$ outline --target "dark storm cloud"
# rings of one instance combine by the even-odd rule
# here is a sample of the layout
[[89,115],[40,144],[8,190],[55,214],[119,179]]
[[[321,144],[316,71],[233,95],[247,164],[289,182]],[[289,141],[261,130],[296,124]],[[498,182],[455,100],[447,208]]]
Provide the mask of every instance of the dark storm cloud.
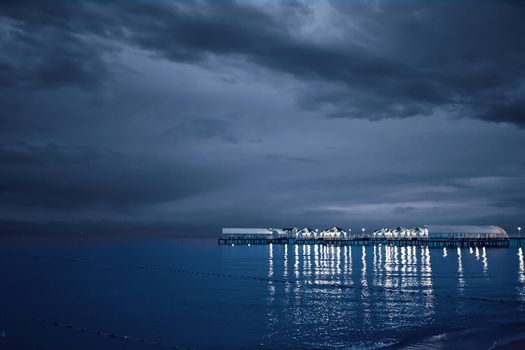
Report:
[[71,84],[87,88],[92,88],[99,85],[107,72],[106,63],[103,58],[101,45],[85,35],[91,34],[76,31],[68,26],[68,22],[76,20],[71,18],[76,10],[72,3],[60,2],[55,5],[38,3],[33,4],[25,3],[14,4],[4,3],[0,6],[0,15],[5,14],[0,19],[0,40],[2,47],[2,53],[0,57],[0,86],[4,88],[24,87],[53,88]]
[[154,159],[145,159],[135,156],[131,156],[110,150],[87,147],[73,147],[50,144],[42,146],[19,143],[17,144],[5,144],[0,147],[0,165],[2,169],[0,176],[0,203],[6,205],[26,205],[68,210],[72,209],[96,207],[123,210],[159,202],[179,199],[220,186],[226,182],[217,171],[213,176],[187,166],[165,165]]
[[279,225],[386,224],[459,223],[499,221],[516,224],[524,213],[523,157],[525,116],[525,47],[523,39],[525,6],[521,2],[427,1],[185,1],[8,1],[0,2],[0,220],[120,220],[193,226]]
[[277,154],[272,154],[268,153],[270,154],[266,154],[266,157],[276,160],[281,160],[285,162],[293,161],[296,162],[312,164],[321,163],[317,161],[316,160],[304,157],[293,156],[289,155]]
[[40,166],[45,167],[55,165],[82,163],[92,161],[96,161],[105,158],[112,157],[116,159],[125,155],[108,150],[102,150],[86,147],[67,147],[58,145],[53,143],[42,146],[29,145],[23,142],[15,144],[5,144],[0,147],[0,163],[5,167],[13,165]]
[[499,101],[495,102],[489,106],[476,117],[485,120],[497,122],[509,122],[523,127],[525,123],[525,99],[521,97],[513,99],[512,100],[503,102]]
[[402,207],[397,206],[393,208],[393,209],[394,214],[404,214],[409,212],[415,210],[415,208],[410,206]]
[[525,196],[513,196],[513,193],[508,193],[508,196],[503,198],[500,200],[496,202],[492,203],[493,205],[506,208],[522,208],[525,202]]
[[[345,40],[332,44],[319,44],[294,36],[292,32],[294,22],[270,16],[243,4],[209,2],[170,8],[161,12],[133,9],[127,12],[146,14],[136,18],[132,14],[128,20],[131,40],[145,48],[156,51],[173,60],[191,60],[204,59],[208,54],[225,55],[240,55],[257,64],[305,79],[335,84],[335,92],[329,95],[314,90],[308,98],[319,107],[326,104],[335,106],[332,116],[378,119],[430,114],[433,108],[454,108],[461,115],[499,122],[506,121],[520,125],[524,124],[523,101],[514,97],[519,95],[525,75],[525,48],[519,34],[525,32],[525,25],[522,20],[523,6],[517,2],[476,4],[471,2],[463,4],[413,2],[406,4],[381,3],[379,11],[369,10],[364,2],[336,2],[344,14],[351,16],[358,11],[363,20],[372,23],[370,33],[378,38],[387,50],[355,44],[351,41],[352,31],[348,27]],[[502,99],[508,102],[502,106],[498,105]],[[451,16],[451,12],[463,14]]]
[[[312,89],[301,100],[304,106],[322,109],[328,116],[372,119],[406,117],[429,114],[438,107],[454,110],[457,115],[497,122],[509,122],[520,126],[524,124],[524,101],[519,96],[524,93],[525,63],[525,48],[520,34],[525,33],[524,6],[519,2],[382,2],[375,4],[364,2],[332,2],[338,11],[337,28],[342,39],[324,43],[299,36],[294,31],[312,18],[311,8],[296,2],[283,2],[283,14],[270,13],[248,3],[228,1],[142,2],[60,2],[19,3],[3,4],[2,13],[14,22],[14,30],[4,39],[11,48],[8,59],[2,61],[2,84],[6,86],[27,81],[39,84],[63,84],[74,82],[84,85],[98,84],[104,76],[104,48],[93,42],[94,38],[121,40],[155,52],[175,61],[205,63],[210,55],[242,57],[252,63],[313,82]],[[346,17],[361,25],[366,37],[343,22]]]
[[232,122],[224,119],[217,118],[213,119],[205,118],[195,118],[180,123],[167,129],[163,133],[164,136],[171,138],[176,141],[176,140],[191,136],[197,138],[203,138],[205,139],[217,137],[227,142],[236,143],[239,141],[232,128]]

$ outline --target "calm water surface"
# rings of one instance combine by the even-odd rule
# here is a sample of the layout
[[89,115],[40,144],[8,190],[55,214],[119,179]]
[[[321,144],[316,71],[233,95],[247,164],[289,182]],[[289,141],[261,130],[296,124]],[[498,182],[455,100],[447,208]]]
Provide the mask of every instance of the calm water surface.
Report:
[[265,246],[218,246],[215,240],[158,239],[0,240],[0,349],[154,349],[169,345],[192,348],[331,348],[354,349],[395,348],[498,348],[502,349],[523,348],[525,333],[525,272],[524,253],[521,248],[430,249],[419,247],[352,247],[275,245]]

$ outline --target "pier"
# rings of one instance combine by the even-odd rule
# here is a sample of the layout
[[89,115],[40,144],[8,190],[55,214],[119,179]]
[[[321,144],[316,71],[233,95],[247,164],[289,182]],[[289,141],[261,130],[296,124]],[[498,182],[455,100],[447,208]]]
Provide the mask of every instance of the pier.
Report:
[[351,227],[347,230],[335,226],[324,230],[311,229],[307,227],[302,229],[294,228],[223,228],[222,235],[217,242],[221,245],[247,245],[278,244],[313,245],[352,246],[371,246],[375,245],[392,246],[411,246],[464,248],[477,247],[509,247],[514,240],[516,245],[521,247],[522,241],[519,228],[516,235],[508,235],[505,230],[497,226],[459,225],[431,225],[421,227],[409,228],[401,227],[377,229],[371,233],[365,233],[366,229],[362,227],[359,234],[355,234]]
[[400,238],[396,239],[365,237],[339,238],[285,238],[281,237],[277,238],[228,237],[218,239],[219,245],[259,245],[276,244],[319,245],[348,246],[369,246],[373,245],[396,246],[423,246],[432,248],[435,247],[458,247],[462,248],[477,247],[509,247],[511,240],[516,240],[520,246],[522,238],[489,238],[485,237],[479,238],[412,238],[408,239]]

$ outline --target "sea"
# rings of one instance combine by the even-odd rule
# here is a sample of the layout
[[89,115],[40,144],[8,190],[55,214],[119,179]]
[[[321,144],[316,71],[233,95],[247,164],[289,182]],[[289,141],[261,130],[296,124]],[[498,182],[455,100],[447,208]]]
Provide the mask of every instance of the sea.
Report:
[[218,245],[217,239],[186,239],[174,237],[144,238],[27,238],[0,238],[0,349],[315,349],[525,349],[525,252],[516,243],[507,248],[441,248],[384,246],[275,245]]

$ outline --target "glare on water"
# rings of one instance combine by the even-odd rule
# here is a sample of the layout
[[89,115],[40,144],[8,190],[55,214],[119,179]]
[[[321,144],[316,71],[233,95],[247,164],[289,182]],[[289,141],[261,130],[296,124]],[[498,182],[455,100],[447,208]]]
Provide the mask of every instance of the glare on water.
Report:
[[[284,245],[278,249],[285,256],[280,256],[275,252],[269,255],[268,267],[278,276],[288,277],[293,283],[293,294],[288,291],[289,285],[271,285],[277,289],[275,293],[279,296],[279,289],[283,290],[283,298],[292,300],[283,301],[278,305],[270,303],[268,307],[272,312],[282,304],[290,306],[291,310],[281,310],[280,318],[291,318],[290,323],[299,326],[294,329],[276,329],[272,334],[291,332],[296,340],[315,330],[319,340],[329,336],[331,329],[350,329],[361,334],[385,329],[422,328],[434,325],[437,319],[443,318],[443,310],[450,309],[456,320],[472,317],[473,309],[476,313],[487,307],[483,305],[474,305],[468,299],[472,297],[483,299],[490,278],[499,279],[490,274],[489,257],[492,252],[498,252],[484,247],[444,249],[437,256],[438,251],[424,246],[391,246],[387,245],[359,246],[316,245]],[[525,265],[522,249],[518,248],[519,262],[517,268],[519,279],[518,297],[525,301]],[[288,252],[291,248],[294,252],[292,258],[294,262],[293,271],[288,271]],[[486,277],[480,280],[477,274]],[[277,299],[270,299],[277,303]]]

